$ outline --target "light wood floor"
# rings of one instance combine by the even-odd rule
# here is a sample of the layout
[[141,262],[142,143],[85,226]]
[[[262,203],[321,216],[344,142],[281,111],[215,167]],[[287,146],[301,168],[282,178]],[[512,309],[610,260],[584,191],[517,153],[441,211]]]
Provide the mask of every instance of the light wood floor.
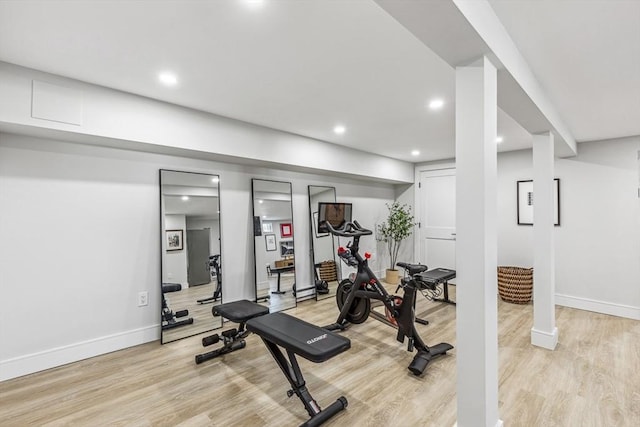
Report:
[[[297,397],[286,398],[286,380],[257,336],[250,335],[246,348],[200,365],[194,365],[194,355],[203,351],[197,336],[162,346],[158,343],[147,344],[13,380],[0,383],[0,426],[252,426],[294,426],[308,419],[306,412]],[[520,306],[499,302],[499,395],[500,415],[506,426],[640,426],[640,322],[561,307],[557,307],[557,323],[560,333],[560,345],[552,352],[529,345],[533,306]],[[421,377],[410,375],[406,368],[412,357],[395,339],[394,331],[377,321],[369,319],[365,324],[353,326],[343,334],[352,340],[352,349],[322,364],[299,360],[310,391],[322,407],[327,406],[342,394],[349,399],[349,407],[326,425],[335,426],[453,426],[456,420],[456,391],[455,348],[448,356],[434,360]],[[418,327],[428,345],[446,341],[455,345],[455,307],[420,299],[417,313],[432,323]],[[289,313],[319,325],[331,323],[337,314],[334,300],[303,302]]]

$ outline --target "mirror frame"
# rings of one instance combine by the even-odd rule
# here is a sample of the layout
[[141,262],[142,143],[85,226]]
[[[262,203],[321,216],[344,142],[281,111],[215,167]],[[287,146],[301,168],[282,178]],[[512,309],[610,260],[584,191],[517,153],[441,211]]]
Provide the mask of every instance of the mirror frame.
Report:
[[[161,296],[160,300],[161,320],[160,325],[161,345],[208,332],[222,327],[222,318],[212,316],[211,307],[222,303],[222,292],[219,293],[219,299],[213,300],[219,285],[221,286],[221,266],[216,270],[215,286],[212,274],[211,243],[209,248],[207,261],[210,284],[179,289],[181,293],[186,291],[187,296],[172,292],[165,294],[163,291],[165,282],[164,277],[167,261],[166,257],[169,250],[166,247],[168,239],[166,225],[166,215],[172,215],[166,213],[166,186],[173,185],[166,182],[169,174],[182,174],[186,177],[204,176],[209,180],[216,180],[216,184],[209,187],[215,189],[217,201],[217,210],[214,214],[218,213],[217,238],[218,255],[221,255],[222,247],[221,237],[220,194],[220,175],[207,173],[167,169],[159,169],[160,211],[160,231],[161,235],[160,254],[160,262]],[[180,317],[176,316],[174,320],[179,321],[191,318],[194,323],[176,327],[176,331],[184,331],[184,333],[171,333],[173,328],[166,329],[163,327],[165,306],[165,297],[168,310],[176,314],[183,310],[188,310],[188,314]],[[187,215],[185,212],[185,221],[184,230],[178,230],[182,235],[179,249],[175,251],[183,251],[186,263],[185,267],[188,271],[188,243],[187,234],[189,230],[187,226]],[[210,188],[206,186],[192,185],[191,188]],[[211,242],[211,234],[210,230],[209,241]],[[199,325],[208,325],[200,328]],[[216,260],[220,262],[221,256]]]
[[[263,267],[258,267],[258,245],[266,252],[278,251],[280,254],[284,247],[282,245],[286,225],[280,221],[280,229],[273,229],[269,234],[274,236],[272,241],[267,239],[267,235],[263,233],[263,225],[262,220],[259,215],[256,215],[256,193],[261,191],[256,189],[256,184],[260,182],[266,183],[283,184],[287,185],[289,188],[290,227],[291,237],[285,236],[286,240],[283,242],[291,242],[291,248],[293,252],[293,287],[298,283],[296,271],[295,236],[296,229],[293,219],[293,186],[291,182],[282,181],[258,178],[252,178],[251,182],[252,220],[254,255],[254,273],[255,301],[259,303],[265,303],[269,306],[270,312],[287,310],[297,306],[297,299],[293,290],[280,287],[280,292],[271,289],[271,281],[269,277],[270,273],[277,268],[276,264],[266,269],[269,288],[267,296],[259,296],[258,289],[259,278],[258,269]],[[272,302],[275,295],[283,295],[277,298],[289,299],[285,295],[292,295],[292,304],[285,303],[282,307]],[[280,284],[281,274],[288,272],[286,271],[278,271],[276,279],[270,278]],[[267,249],[267,245],[272,245],[271,249]],[[285,254],[283,259],[284,260],[288,259]],[[281,239],[276,238],[279,234]],[[258,240],[263,240],[259,244]]]
[[332,280],[329,284],[329,293],[325,294],[319,293],[315,285],[316,278],[323,281],[323,272],[318,270],[317,264],[323,261],[328,261],[329,259],[317,261],[317,239],[322,238],[317,236],[317,201],[315,201],[316,206],[314,206],[312,190],[314,188],[326,189],[326,191],[333,190],[333,200],[321,200],[327,202],[336,202],[336,188],[332,186],[308,185],[308,198],[309,206],[310,228],[311,264],[311,277],[314,282],[314,287],[316,300],[322,300],[328,298],[335,297],[337,286],[341,280],[341,267],[339,262],[336,258],[336,236],[329,234],[322,237],[330,237],[331,245],[331,253],[332,259],[335,265],[335,284],[332,290],[331,287]]

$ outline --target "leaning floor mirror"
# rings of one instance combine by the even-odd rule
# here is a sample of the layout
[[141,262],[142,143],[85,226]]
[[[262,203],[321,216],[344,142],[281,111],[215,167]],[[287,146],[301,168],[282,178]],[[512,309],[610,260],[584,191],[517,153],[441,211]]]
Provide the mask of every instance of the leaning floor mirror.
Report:
[[161,208],[161,253],[162,327],[161,342],[166,343],[222,327],[222,318],[212,316],[212,306],[222,303],[222,280],[219,203],[219,177],[215,175],[167,170],[160,170]]
[[256,296],[257,302],[268,305],[271,312],[285,310],[296,306],[295,287],[295,259],[294,230],[292,218],[292,196],[291,183],[286,182],[252,179],[254,246]]
[[312,264],[312,277],[314,278],[316,299],[322,299],[335,296],[336,291],[340,277],[339,264],[336,259],[336,245],[334,240],[334,236],[329,233],[322,233],[318,232],[318,203],[323,202],[336,203],[336,195],[334,187],[319,186],[308,185],[308,190],[310,217],[310,229],[313,259]]

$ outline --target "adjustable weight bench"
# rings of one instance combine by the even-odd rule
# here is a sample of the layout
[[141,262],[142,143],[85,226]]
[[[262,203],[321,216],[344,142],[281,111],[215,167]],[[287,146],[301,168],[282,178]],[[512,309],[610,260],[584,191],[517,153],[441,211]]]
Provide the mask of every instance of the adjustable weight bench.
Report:
[[[347,400],[343,395],[322,411],[306,387],[304,379],[296,359],[296,354],[315,363],[321,363],[341,353],[350,348],[350,340],[341,336],[281,312],[267,315],[253,318],[247,322],[247,329],[260,336],[292,387],[287,393],[290,398],[294,393],[299,397],[311,418],[301,425],[307,427],[319,426],[336,414],[347,407]],[[286,350],[288,360],[284,355],[282,349]]]
[[215,316],[221,316],[235,323],[239,324],[238,329],[234,328],[221,332],[219,336],[217,333],[206,337],[202,339],[202,346],[209,346],[218,343],[221,339],[223,342],[223,346],[215,350],[195,356],[195,363],[199,364],[219,356],[225,354],[244,348],[246,345],[245,339],[249,332],[245,330],[245,322],[254,317],[265,315],[269,313],[269,308],[246,300],[238,301],[219,305],[212,308],[212,314]]
[[180,320],[176,320],[179,318],[183,318],[188,316],[189,312],[188,310],[181,310],[174,312],[169,308],[165,295],[165,293],[177,292],[182,290],[182,285],[178,283],[162,283],[162,297],[161,328],[163,331],[175,328],[180,326],[189,325],[194,323],[194,319],[190,317]]
[[[281,312],[268,314],[268,308],[246,300],[241,300],[214,307],[213,311],[230,320],[240,324],[239,331],[230,330],[222,333],[225,344],[222,348],[210,353],[196,356],[196,363],[200,363],[222,354],[228,353],[245,347],[244,338],[251,332],[259,335],[292,387],[287,393],[289,398],[295,393],[302,402],[311,418],[301,425],[311,427],[320,425],[347,407],[347,399],[341,395],[333,404],[322,410],[306,387],[305,381],[296,359],[296,354],[315,363],[321,363],[345,351],[350,348],[350,340],[341,336]],[[202,340],[208,339],[215,340],[208,337]]]
[[456,271],[451,269],[441,268],[436,268],[420,273],[419,275],[422,281],[427,283],[435,288],[438,284],[443,284],[444,298],[434,298],[433,301],[438,301],[454,305],[456,305],[456,302],[449,299],[448,285],[448,281],[456,277]]

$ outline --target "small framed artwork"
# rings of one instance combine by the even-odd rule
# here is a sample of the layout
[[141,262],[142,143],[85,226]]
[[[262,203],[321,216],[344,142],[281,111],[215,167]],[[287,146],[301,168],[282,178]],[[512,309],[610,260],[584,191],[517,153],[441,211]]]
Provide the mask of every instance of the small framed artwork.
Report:
[[174,251],[183,250],[183,230],[166,230],[166,251]]
[[269,251],[273,251],[277,250],[277,248],[275,234],[265,234],[265,238],[266,250]]
[[291,237],[293,233],[292,228],[292,224],[290,223],[281,223],[280,226],[281,232],[281,236],[282,238]]
[[[533,180],[523,180],[521,181],[517,181],[517,221],[518,225],[533,225],[533,204],[534,200],[533,189]],[[559,196],[560,190],[560,181],[557,177],[554,181],[554,225],[559,226],[560,224],[560,200]]]
[[262,225],[262,231],[265,233],[273,233],[273,224],[270,222],[263,222]]
[[313,212],[313,227],[315,235],[316,238],[325,237],[329,235],[329,233],[318,233],[318,212]]

